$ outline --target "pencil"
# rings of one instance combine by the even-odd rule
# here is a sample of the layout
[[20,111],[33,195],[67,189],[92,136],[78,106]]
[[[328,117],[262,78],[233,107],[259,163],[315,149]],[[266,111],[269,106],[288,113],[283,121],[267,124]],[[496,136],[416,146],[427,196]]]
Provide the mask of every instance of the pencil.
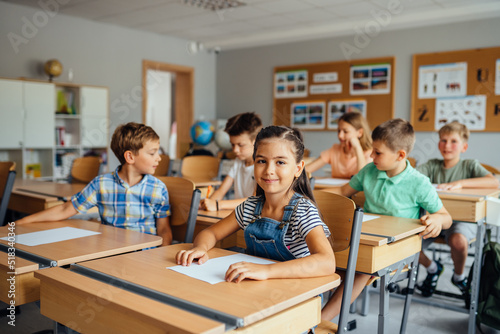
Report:
[[209,198],[212,191],[212,187],[210,184],[207,189],[206,199],[207,198]]

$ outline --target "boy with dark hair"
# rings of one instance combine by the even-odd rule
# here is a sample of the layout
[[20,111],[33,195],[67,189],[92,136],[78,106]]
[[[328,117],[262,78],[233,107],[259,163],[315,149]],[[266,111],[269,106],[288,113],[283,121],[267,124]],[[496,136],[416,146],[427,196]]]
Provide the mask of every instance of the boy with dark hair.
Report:
[[[460,159],[460,154],[466,152],[468,145],[469,131],[465,125],[455,121],[443,126],[439,131],[439,139],[438,147],[443,159],[432,159],[416,168],[420,172],[430,178],[431,183],[438,184],[437,189],[449,190],[465,188],[498,188],[499,181],[475,159]],[[441,232],[440,236],[444,237],[451,250],[451,255],[454,266],[454,273],[451,280],[452,284],[458,287],[464,296],[467,290],[467,280],[464,272],[469,243],[476,235],[477,225],[463,222],[454,222],[450,229]],[[424,297],[430,297],[435,291],[438,279],[445,268],[439,261],[432,261],[421,251],[420,256],[420,262],[427,270],[427,276],[423,283],[417,286]],[[435,238],[424,240],[422,249],[426,248],[433,242]]]
[[121,164],[114,172],[97,176],[79,193],[72,196],[71,200],[65,203],[20,219],[16,224],[24,224],[45,221],[54,221],[66,219],[78,213],[83,213],[97,205],[102,224],[158,235],[163,238],[163,246],[172,243],[172,234],[168,219],[170,209],[167,190],[165,184],[151,175],[161,159],[159,155],[159,137],[151,127],[132,122],[126,124],[118,126],[112,137],[111,148]]
[[[373,162],[368,164],[355,175],[351,179],[349,183],[341,188],[341,194],[349,197],[360,191],[364,191],[365,197],[364,212],[369,213],[416,219],[419,219],[420,207],[431,213],[420,217],[421,223],[426,226],[424,231],[420,234],[425,239],[437,236],[442,230],[450,227],[452,222],[451,218],[438,196],[436,191],[428,179],[414,169],[407,160],[407,156],[412,149],[415,141],[415,136],[413,128],[410,123],[402,119],[393,119],[381,124],[372,132],[373,150],[371,155]],[[343,292],[343,282],[322,310],[322,319],[329,321],[340,313],[340,309]],[[370,275],[356,274],[352,294],[352,301],[356,299],[366,285]]]
[[[262,123],[260,117],[253,112],[245,112],[237,115],[229,119],[226,124],[224,131],[229,134],[232,150],[236,156],[236,160],[233,166],[219,188],[208,198],[201,201],[200,208],[210,211],[216,211],[225,209],[230,210],[234,209],[248,197],[255,194],[256,183],[254,179],[253,152],[255,139],[262,127]],[[230,200],[222,200],[233,184],[234,184],[234,199]]]

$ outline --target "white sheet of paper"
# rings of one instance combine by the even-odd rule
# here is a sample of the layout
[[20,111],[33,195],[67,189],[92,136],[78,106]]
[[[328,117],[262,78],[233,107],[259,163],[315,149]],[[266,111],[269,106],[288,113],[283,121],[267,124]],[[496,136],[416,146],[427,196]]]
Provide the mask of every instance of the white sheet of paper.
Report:
[[363,217],[363,222],[369,221],[375,219],[380,218],[380,216],[379,216],[364,214]]
[[342,186],[348,183],[349,181],[348,179],[334,178],[327,178],[325,179],[319,179],[315,180],[315,184],[319,185],[332,186]]
[[[90,231],[88,230],[70,227],[63,227],[59,228],[36,232],[34,232],[16,235],[16,243],[28,246],[36,246],[44,244],[53,243],[73,239],[80,238],[93,235],[100,234],[100,232]],[[7,240],[7,237],[5,237],[0,240]]]
[[259,264],[270,264],[275,262],[273,261],[259,258],[244,254],[236,254],[207,260],[207,262],[201,265],[194,263],[189,266],[180,266],[167,267],[167,268],[188,276],[194,278],[213,284],[219,283],[225,281],[225,274],[230,265],[235,263],[244,261]]

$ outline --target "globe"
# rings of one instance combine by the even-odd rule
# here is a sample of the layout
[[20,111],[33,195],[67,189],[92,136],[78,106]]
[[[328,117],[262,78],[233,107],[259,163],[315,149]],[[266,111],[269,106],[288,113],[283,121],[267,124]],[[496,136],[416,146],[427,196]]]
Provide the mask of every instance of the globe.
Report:
[[59,76],[62,72],[63,68],[61,63],[56,59],[51,59],[46,62],[44,66],[44,70],[47,75],[49,75],[50,81],[52,81],[52,78],[55,77]]
[[232,148],[232,144],[231,146],[229,135],[224,130],[220,129],[215,133],[215,137],[214,140],[218,147],[222,150],[231,150]]
[[200,145],[204,145],[202,146],[209,144],[212,139],[214,135],[214,128],[212,124],[210,122],[206,121],[198,121],[191,127],[190,134],[192,139],[194,143]]

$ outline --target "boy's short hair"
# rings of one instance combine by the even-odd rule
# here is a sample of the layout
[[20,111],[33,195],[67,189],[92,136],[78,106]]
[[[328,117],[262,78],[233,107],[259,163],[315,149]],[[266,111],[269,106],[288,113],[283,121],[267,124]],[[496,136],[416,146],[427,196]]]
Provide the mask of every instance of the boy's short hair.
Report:
[[248,133],[248,134],[253,141],[259,132],[262,128],[262,123],[260,117],[253,112],[245,112],[232,117],[227,121],[224,131],[231,136],[238,136],[244,133]]
[[469,136],[470,136],[470,132],[468,128],[464,124],[457,122],[459,121],[454,121],[448,124],[447,124],[440,128],[439,133],[440,137],[445,134],[456,133],[459,135],[464,142],[468,142]]
[[372,141],[382,141],[389,148],[393,151],[396,152],[400,150],[405,150],[407,154],[410,153],[413,148],[415,141],[415,135],[414,130],[412,126],[408,121],[407,121],[400,118],[387,121],[379,125],[373,130],[372,135]]
[[119,125],[114,132],[111,141],[110,147],[122,165],[126,163],[124,156],[125,151],[131,151],[133,154],[137,154],[139,150],[143,147],[146,142],[151,140],[158,141],[160,136],[150,127],[144,124],[129,122],[130,123]]

